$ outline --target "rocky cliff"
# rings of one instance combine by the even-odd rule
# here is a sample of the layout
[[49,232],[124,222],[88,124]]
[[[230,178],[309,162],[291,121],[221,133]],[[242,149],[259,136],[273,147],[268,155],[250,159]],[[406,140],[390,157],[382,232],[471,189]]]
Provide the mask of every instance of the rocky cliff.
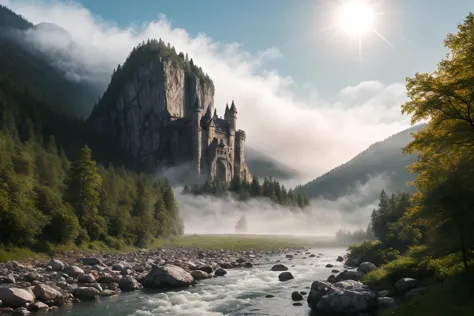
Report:
[[[173,152],[180,152],[189,156],[190,138],[188,129],[166,128],[179,118],[188,117],[197,96],[200,101],[200,106],[206,110],[209,106],[214,110],[214,85],[208,76],[203,73],[201,68],[195,66],[192,60],[188,60],[182,53],[176,54],[175,49],[165,45],[161,40],[144,43],[134,49],[124,64],[113,73],[111,82],[103,96],[95,106],[88,121],[98,131],[109,136],[121,146],[126,149],[131,158],[145,168],[153,168],[167,161],[171,164],[176,164],[167,157],[165,147],[173,146]],[[165,139],[173,143],[163,144]],[[181,151],[177,146],[183,147]]]

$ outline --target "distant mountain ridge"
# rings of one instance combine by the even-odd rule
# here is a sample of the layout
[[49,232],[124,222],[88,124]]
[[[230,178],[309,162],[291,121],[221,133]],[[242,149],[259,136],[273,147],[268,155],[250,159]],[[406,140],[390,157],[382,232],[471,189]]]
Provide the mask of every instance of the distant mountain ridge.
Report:
[[38,101],[49,104],[55,112],[69,116],[86,117],[99,96],[100,89],[84,82],[74,82],[65,77],[63,73],[54,66],[53,61],[58,64],[64,56],[59,53],[52,56],[42,51],[28,39],[39,30],[54,30],[54,34],[60,34],[67,37],[67,32],[58,26],[50,23],[34,25],[4,6],[0,6],[0,88],[5,90],[16,89],[20,86],[29,86],[29,92]]
[[332,200],[336,200],[343,196],[356,192],[358,187],[367,183],[375,177],[384,175],[389,180],[388,187],[379,189],[384,189],[392,191],[410,191],[414,188],[407,187],[406,183],[414,180],[415,176],[409,173],[406,167],[416,161],[417,155],[403,155],[402,148],[412,140],[412,134],[422,129],[425,125],[418,125],[400,132],[382,141],[373,144],[368,148],[357,155],[349,161],[337,167],[317,178],[303,185],[296,187],[296,192],[304,194],[310,198],[323,198]]
[[300,174],[298,171],[271,158],[265,155],[254,149],[247,146],[245,149],[245,156],[246,162],[253,175],[260,179],[264,179],[266,177],[271,177],[278,180],[287,180],[297,178]]

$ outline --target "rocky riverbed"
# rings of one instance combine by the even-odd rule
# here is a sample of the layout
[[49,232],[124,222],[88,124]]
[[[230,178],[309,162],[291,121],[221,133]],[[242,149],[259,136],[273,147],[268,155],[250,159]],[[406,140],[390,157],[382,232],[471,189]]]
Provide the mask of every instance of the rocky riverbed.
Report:
[[169,248],[171,249],[144,250],[122,255],[103,255],[75,258],[73,254],[69,257],[57,259],[52,259],[48,262],[35,261],[25,264],[13,261],[0,264],[0,315],[26,315],[33,311],[42,310],[53,310],[64,305],[68,305],[82,301],[117,295],[121,292],[127,292],[147,288],[161,289],[165,290],[184,288],[204,279],[226,276],[227,269],[240,268],[252,269],[256,260],[289,252],[289,248],[269,251],[234,251],[228,250],[210,251],[186,248]]
[[[133,315],[137,314],[182,315],[262,315],[308,315],[309,309],[327,315],[338,314],[353,315],[374,315],[379,309],[393,306],[398,300],[407,299],[425,293],[427,289],[421,288],[416,280],[405,278],[396,282],[391,290],[376,291],[359,282],[363,275],[376,268],[373,264],[365,262],[354,268],[345,266],[344,249],[334,249],[322,252],[305,249],[282,249],[264,252],[250,251],[241,252],[228,250],[212,251],[184,248],[174,248],[148,251],[140,251],[123,255],[101,255],[77,258],[73,256],[45,261],[34,261],[27,264],[12,262],[0,264],[0,315],[26,315],[39,310],[58,315],[64,314],[66,309],[70,315]],[[84,303],[72,309],[66,307],[80,302]],[[147,289],[160,291],[149,293]],[[141,294],[131,296],[132,292]]]

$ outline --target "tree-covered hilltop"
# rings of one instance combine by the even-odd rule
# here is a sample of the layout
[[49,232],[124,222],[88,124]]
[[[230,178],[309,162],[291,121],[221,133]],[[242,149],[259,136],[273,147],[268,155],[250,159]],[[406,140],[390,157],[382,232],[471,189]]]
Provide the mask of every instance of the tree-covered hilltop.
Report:
[[131,164],[126,154],[105,136],[94,134],[79,117],[83,113],[76,112],[86,103],[88,90],[85,86],[67,81],[59,72],[49,66],[46,58],[29,50],[19,40],[10,36],[16,31],[31,27],[30,23],[4,7],[0,7],[0,248],[27,247],[36,250],[52,250],[59,245],[83,245],[101,243],[118,249],[126,245],[145,246],[155,238],[182,233],[183,228],[172,189],[166,181],[156,181],[152,177],[128,168]]
[[184,231],[172,189],[166,181],[155,181],[150,177],[128,171],[123,168],[116,169],[110,165],[107,169],[96,165],[89,147],[84,146],[76,159],[70,162],[62,149],[58,149],[55,139],[51,136],[45,148],[33,140],[22,142],[13,131],[3,127],[0,134],[0,246],[7,247],[11,246],[26,247],[39,250],[51,250],[52,246],[74,243],[78,245],[92,241],[102,241],[110,247],[120,248],[126,245],[145,246],[151,242],[153,238],[179,234]]
[[110,84],[107,89],[94,107],[90,117],[100,116],[100,111],[107,111],[109,106],[113,106],[116,102],[117,96],[124,87],[134,76],[135,72],[143,66],[149,65],[151,61],[156,60],[171,62],[170,63],[177,68],[184,69],[185,75],[185,79],[188,80],[193,76],[197,77],[201,85],[207,84],[214,88],[214,84],[210,77],[199,67],[194,64],[193,59],[189,59],[188,55],[181,52],[178,54],[175,49],[170,43],[166,44],[162,39],[150,39],[141,43],[133,49],[122,65],[119,64],[113,71]]
[[264,181],[261,185],[258,178],[254,176],[252,182],[248,183],[240,180],[239,176],[235,176],[229,184],[217,180],[213,181],[206,181],[204,184],[200,185],[195,184],[191,186],[185,185],[183,190],[183,194],[206,195],[223,196],[229,194],[242,201],[243,201],[255,198],[267,198],[272,202],[283,206],[296,207],[303,209],[309,206],[310,203],[307,197],[303,195],[294,193],[292,189],[287,190],[286,187],[270,177],[264,179]]
[[379,206],[372,214],[370,226],[377,239],[350,248],[349,263],[372,261],[381,267],[367,274],[362,280],[372,287],[390,289],[400,277],[415,277],[424,286],[443,283],[429,288],[428,294],[414,303],[407,303],[381,315],[419,315],[427,312],[431,315],[472,315],[474,311],[474,301],[471,296],[474,291],[474,194],[474,88],[474,14],[470,13],[458,28],[458,32],[447,36],[445,43],[450,52],[438,65],[437,69],[430,73],[418,73],[407,81],[408,100],[402,107],[403,113],[410,115],[413,124],[428,120],[427,126],[414,134],[414,139],[403,148],[406,154],[415,154],[419,157],[408,169],[417,175],[414,182],[415,192],[411,198],[405,194],[399,194],[394,198],[388,197],[382,190]]
[[39,51],[25,40],[24,34],[25,30],[33,29],[34,25],[5,7],[0,5],[0,87],[15,94],[20,98],[25,94],[39,103],[47,104],[51,110],[60,115],[80,117],[84,118],[88,116],[95,100],[100,94],[98,88],[86,83],[69,81],[56,69],[49,63],[50,57]]

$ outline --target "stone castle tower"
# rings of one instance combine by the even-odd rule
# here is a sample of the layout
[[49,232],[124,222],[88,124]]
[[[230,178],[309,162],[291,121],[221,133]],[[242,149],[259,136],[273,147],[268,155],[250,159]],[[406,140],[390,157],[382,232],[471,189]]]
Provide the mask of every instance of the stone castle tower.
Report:
[[244,131],[237,129],[237,109],[233,100],[230,107],[227,104],[223,118],[217,117],[217,112],[210,103],[206,110],[201,106],[198,96],[196,98],[192,111],[192,136],[193,168],[199,178],[229,182],[235,175],[239,175],[241,180],[251,182],[251,175],[245,162],[244,156],[245,140],[246,136]]

